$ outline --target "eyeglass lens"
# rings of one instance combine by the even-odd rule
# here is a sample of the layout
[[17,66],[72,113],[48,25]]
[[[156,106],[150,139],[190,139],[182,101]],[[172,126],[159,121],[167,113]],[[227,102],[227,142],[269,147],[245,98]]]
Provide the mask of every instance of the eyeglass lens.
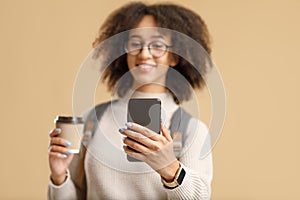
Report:
[[[168,45],[164,44],[163,42],[157,41],[153,41],[146,46],[151,55],[155,57],[159,57],[163,56],[166,52],[168,48]],[[128,53],[132,55],[137,55],[141,52],[144,47],[144,43],[139,41],[129,40],[127,44],[126,50],[127,52]]]

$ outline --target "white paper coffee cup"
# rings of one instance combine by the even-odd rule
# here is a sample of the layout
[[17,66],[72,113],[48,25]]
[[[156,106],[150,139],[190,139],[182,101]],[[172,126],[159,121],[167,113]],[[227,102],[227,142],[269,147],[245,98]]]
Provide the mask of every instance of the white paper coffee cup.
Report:
[[81,139],[83,135],[84,123],[82,118],[81,117],[67,116],[57,116],[54,122],[55,122],[56,128],[60,128],[61,130],[61,132],[58,137],[64,138],[65,139],[71,143],[70,147],[69,145],[68,147],[69,151],[75,154],[75,153],[79,153],[81,141]]

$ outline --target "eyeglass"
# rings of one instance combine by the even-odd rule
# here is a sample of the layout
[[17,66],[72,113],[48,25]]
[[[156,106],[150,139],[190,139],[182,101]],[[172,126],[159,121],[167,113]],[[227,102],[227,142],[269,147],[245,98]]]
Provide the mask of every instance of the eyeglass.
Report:
[[[167,45],[162,42],[158,41],[154,41],[149,43],[148,43],[147,47],[149,52],[153,57],[158,58],[163,56],[171,46]],[[127,44],[128,45],[125,45],[125,52],[131,55],[137,55],[141,52],[144,47],[144,43],[139,41],[135,41],[129,40]]]

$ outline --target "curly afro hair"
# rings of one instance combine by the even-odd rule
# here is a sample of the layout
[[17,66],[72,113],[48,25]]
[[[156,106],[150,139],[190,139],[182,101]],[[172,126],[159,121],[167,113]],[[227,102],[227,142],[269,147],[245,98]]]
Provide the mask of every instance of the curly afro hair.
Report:
[[[172,55],[178,60],[178,64],[172,68],[184,76],[187,81],[180,82],[180,79],[174,78],[174,75],[167,74],[166,84],[167,88],[172,94],[174,99],[178,104],[184,100],[188,100],[191,95],[191,88],[196,89],[201,89],[204,85],[204,75],[208,72],[207,58],[211,54],[210,39],[207,27],[205,23],[198,14],[191,10],[178,5],[167,3],[160,3],[149,5],[142,2],[132,2],[125,5],[111,13],[100,28],[99,33],[93,44],[95,48],[102,42],[113,36],[122,32],[127,31],[136,27],[145,15],[150,15],[154,17],[158,27],[167,29],[181,33],[191,38],[203,47],[203,52],[197,52],[192,46],[187,44],[188,40],[171,33],[172,48],[180,53]],[[114,41],[97,52],[101,54],[108,60],[115,54],[122,55],[112,62],[108,63],[102,75],[102,81],[106,83],[110,92],[117,89],[117,93],[120,97],[124,96],[131,87],[133,82],[133,77],[122,82],[121,78],[125,73],[129,71],[126,58],[126,53],[124,54],[121,44],[125,44],[126,41]],[[121,46],[119,50],[115,46]]]

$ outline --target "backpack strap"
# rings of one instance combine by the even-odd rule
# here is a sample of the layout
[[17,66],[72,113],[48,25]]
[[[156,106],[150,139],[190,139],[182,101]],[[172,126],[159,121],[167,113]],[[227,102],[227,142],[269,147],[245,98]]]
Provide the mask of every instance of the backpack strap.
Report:
[[98,105],[93,109],[90,111],[85,121],[83,138],[82,139],[80,150],[79,154],[75,155],[69,167],[72,179],[78,192],[78,198],[81,200],[85,200],[86,198],[86,190],[87,192],[86,184],[86,180],[84,166],[84,162],[86,154],[87,148],[88,143],[95,133],[98,126],[98,121],[102,118],[103,114],[110,104],[115,102],[118,100],[114,100],[112,101],[106,102]]
[[90,140],[94,135],[98,127],[98,123],[99,123],[104,113],[108,106],[118,101],[119,100],[111,100],[113,101],[108,101],[101,104],[95,106],[95,108],[91,110],[86,119],[85,125],[84,128],[84,135],[82,141],[83,145],[87,146]]
[[187,129],[189,121],[192,117],[189,113],[186,112],[183,108],[179,107],[175,112],[172,117],[171,119],[171,123],[170,127],[171,135],[173,139],[173,150],[176,157],[179,158],[181,151],[185,143],[187,136]]

